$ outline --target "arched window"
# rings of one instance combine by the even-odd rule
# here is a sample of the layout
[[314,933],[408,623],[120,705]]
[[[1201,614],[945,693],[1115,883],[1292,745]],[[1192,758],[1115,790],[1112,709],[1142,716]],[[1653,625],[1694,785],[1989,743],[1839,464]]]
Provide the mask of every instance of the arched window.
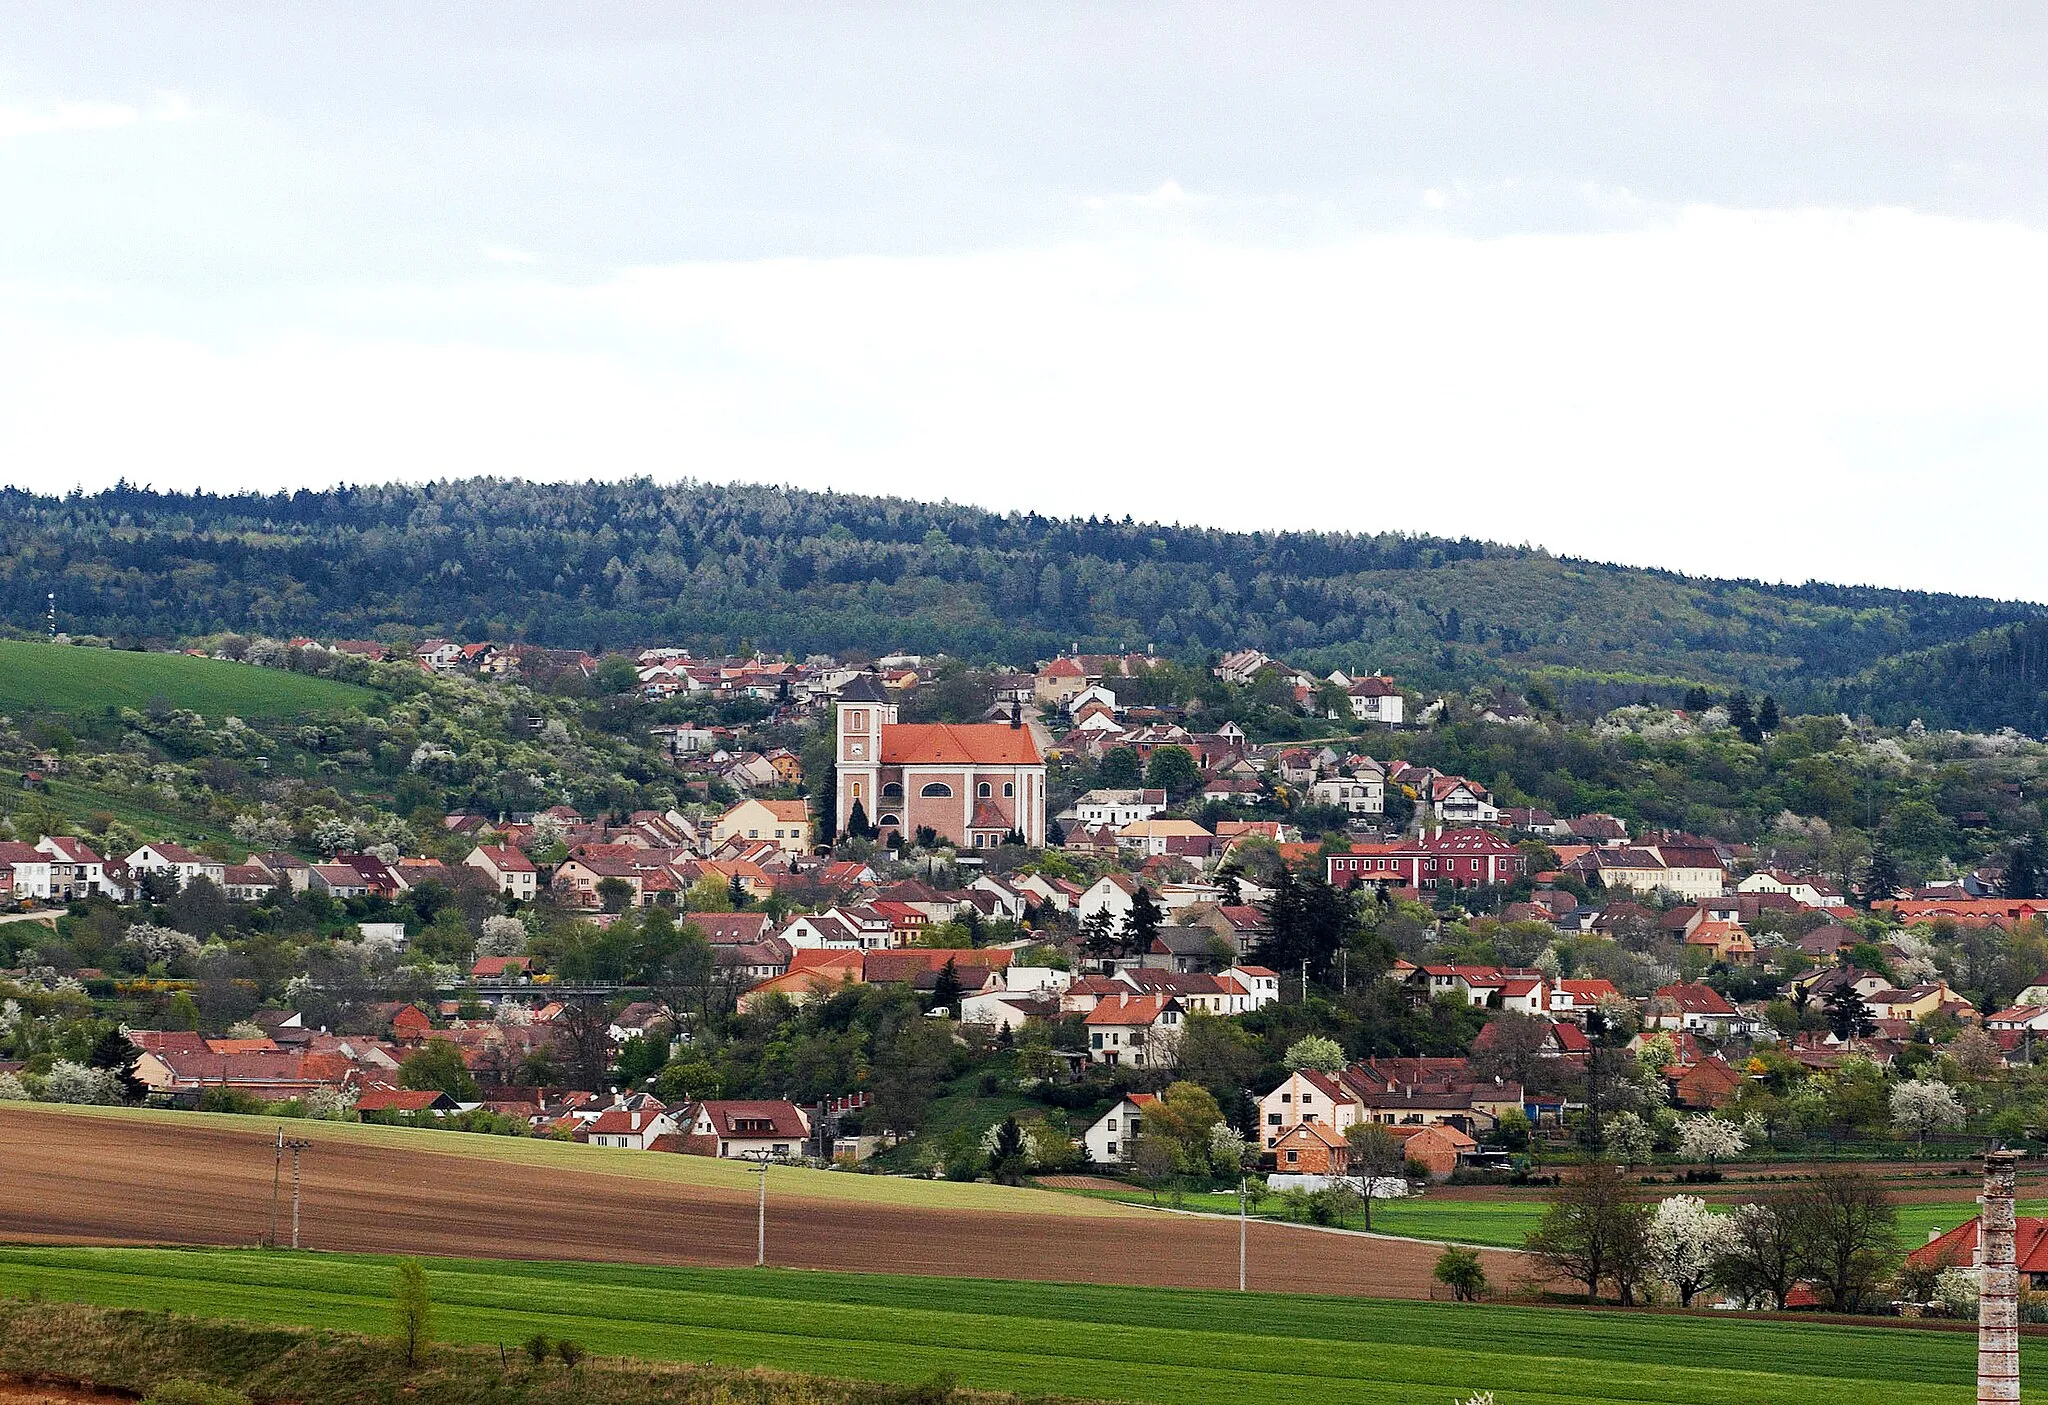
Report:
[[950,798],[953,793],[949,785],[941,782],[931,782],[922,787],[920,794],[925,798]]
[[977,786],[977,794],[978,798],[986,799],[992,797],[992,787],[990,783],[982,782]]
[[903,794],[903,788],[900,783],[891,781],[883,785],[881,789],[882,798],[900,798]]
[[900,828],[901,822],[899,815],[890,813],[881,815],[877,822],[877,826],[881,828]]
[[1003,794],[1005,798],[1013,798],[1015,791],[1014,783],[1006,782],[1003,786]]

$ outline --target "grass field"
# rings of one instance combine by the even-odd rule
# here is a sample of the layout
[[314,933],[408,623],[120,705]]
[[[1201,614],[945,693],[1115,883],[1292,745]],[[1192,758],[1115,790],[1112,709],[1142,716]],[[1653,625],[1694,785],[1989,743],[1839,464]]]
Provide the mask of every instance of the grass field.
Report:
[[[1303,1400],[1438,1405],[1489,1388],[1503,1405],[1553,1405],[1566,1401],[1669,1402],[1673,1405],[1878,1405],[1878,1401],[1963,1402],[1973,1399],[1974,1334],[1608,1312],[808,1273],[435,1260],[427,1264],[439,1335],[450,1341],[515,1344],[534,1331],[577,1339],[598,1354],[759,1365],[876,1380],[915,1381],[949,1370],[966,1386],[1139,1401],[1295,1405]],[[0,1291],[107,1305],[367,1332],[387,1331],[389,1260],[260,1252],[0,1248]],[[2027,1342],[2026,1371],[2048,1368],[2048,1351]]]
[[[1371,1226],[1376,1233],[1480,1246],[1519,1248],[1543,1216],[1544,1202],[1535,1196],[1497,1200],[1445,1199],[1426,1194],[1411,1199],[1375,1201]],[[1959,1186],[1954,1200],[1909,1202],[1898,1206],[1898,1233],[1902,1247],[1909,1249],[1927,1241],[1930,1230],[1948,1230],[1977,1214],[1976,1199]],[[1236,1192],[1187,1195],[1183,1208],[1233,1215],[1237,1212]],[[1124,1191],[1091,1190],[1067,1193],[1089,1198],[1149,1207],[1153,1199],[1145,1190]],[[1254,1213],[1283,1218],[1283,1202],[1276,1196],[1267,1196],[1253,1207]],[[2018,1214],[2048,1217],[2048,1199],[2020,1200]],[[1686,1186],[1644,1187],[1647,1200],[1690,1191]],[[1348,1228],[1363,1228],[1362,1218],[1355,1215],[1346,1222]]]
[[[556,1169],[588,1171],[682,1185],[753,1192],[757,1173],[751,1164],[700,1156],[658,1155],[536,1138],[504,1137],[405,1127],[297,1120],[288,1123],[294,1137],[391,1147]],[[1110,1201],[1080,1200],[1054,1191],[776,1166],[770,1170],[770,1195],[863,1204],[1055,1215],[1073,1218],[1128,1215],[1135,1212]],[[256,1117],[155,1109],[17,1103],[8,1105],[10,1112],[64,1117],[153,1122],[184,1128],[207,1128],[240,1132],[259,1140],[274,1134],[276,1121]]]
[[374,695],[367,689],[330,680],[236,663],[171,654],[158,654],[0,640],[0,708],[48,712],[96,712],[110,705],[141,708],[157,697],[212,719],[231,714],[249,721],[277,720],[364,704]]

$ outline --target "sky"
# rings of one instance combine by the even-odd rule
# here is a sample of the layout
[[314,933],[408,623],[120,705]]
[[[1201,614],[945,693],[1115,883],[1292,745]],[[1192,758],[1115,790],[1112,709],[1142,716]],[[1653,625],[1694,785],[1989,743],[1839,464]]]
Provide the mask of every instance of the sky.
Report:
[[732,479],[1226,527],[1441,532],[1699,574],[1870,583],[2048,600],[2048,580],[2021,527],[2048,506],[2048,7],[2007,5],[1062,4],[260,4],[0,4],[0,481],[54,493],[127,481],[220,491],[475,475]]

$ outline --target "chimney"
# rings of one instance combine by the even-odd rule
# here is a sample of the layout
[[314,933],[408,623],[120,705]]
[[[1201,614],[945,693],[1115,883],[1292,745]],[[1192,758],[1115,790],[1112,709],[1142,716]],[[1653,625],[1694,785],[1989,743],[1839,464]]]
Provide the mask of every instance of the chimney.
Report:
[[2015,1193],[2017,1152],[1996,1149],[1984,1155],[1984,1186],[1979,1223],[1979,1251],[1982,1263],[1979,1326],[1977,1396],[1980,1405],[2002,1405],[2020,1400],[2018,1338],[2018,1277],[2015,1248]]

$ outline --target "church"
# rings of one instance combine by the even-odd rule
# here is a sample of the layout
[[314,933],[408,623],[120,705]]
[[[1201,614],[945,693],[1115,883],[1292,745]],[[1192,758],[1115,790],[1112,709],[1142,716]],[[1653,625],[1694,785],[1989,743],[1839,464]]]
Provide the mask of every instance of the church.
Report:
[[837,713],[837,817],[842,836],[857,812],[887,838],[913,839],[926,826],[958,849],[998,847],[1014,830],[1028,846],[1044,846],[1046,826],[1046,765],[1031,732],[1015,713],[1007,724],[904,724],[897,722],[898,709],[872,675],[861,675],[839,691]]

